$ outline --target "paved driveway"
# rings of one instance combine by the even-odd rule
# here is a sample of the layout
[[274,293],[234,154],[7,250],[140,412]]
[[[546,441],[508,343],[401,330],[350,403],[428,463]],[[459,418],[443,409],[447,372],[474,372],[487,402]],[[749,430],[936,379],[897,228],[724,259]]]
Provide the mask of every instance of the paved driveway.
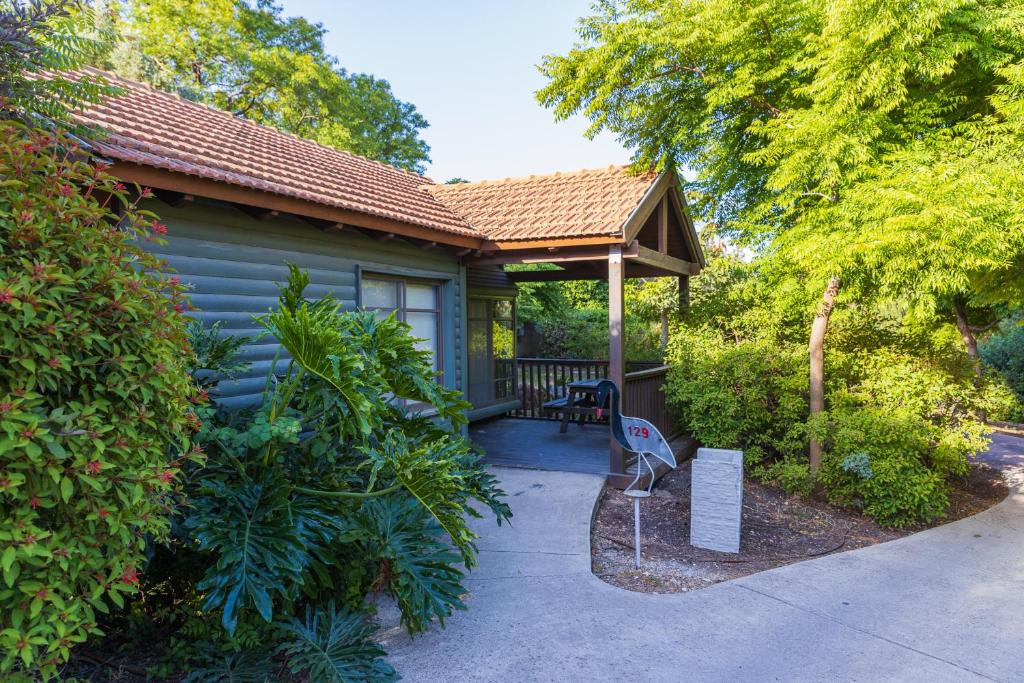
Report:
[[[515,515],[513,528],[481,525],[481,567],[467,580],[469,611],[455,615],[446,627],[410,638],[396,627],[386,633],[385,644],[397,669],[407,681],[925,681],[1024,680],[1024,494],[1019,491],[986,513],[889,543],[806,561],[689,593],[673,595],[636,594],[607,585],[590,573],[589,530],[591,510],[603,483],[594,475],[494,468],[510,495]],[[1024,440],[1000,435],[995,446],[1002,465],[1024,464]]]

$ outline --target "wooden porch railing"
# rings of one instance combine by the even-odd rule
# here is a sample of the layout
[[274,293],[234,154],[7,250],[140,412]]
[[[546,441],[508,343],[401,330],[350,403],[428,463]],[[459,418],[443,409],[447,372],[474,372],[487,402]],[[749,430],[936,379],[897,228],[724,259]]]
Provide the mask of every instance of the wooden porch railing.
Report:
[[663,389],[670,365],[662,365],[651,368],[627,372],[625,378],[625,388],[623,392],[623,403],[626,414],[646,419],[652,423],[666,438],[670,438],[676,433]]
[[[543,407],[546,402],[567,396],[566,385],[572,381],[605,378],[608,373],[608,362],[603,360],[516,358],[516,385],[521,407],[509,414],[518,418],[558,420],[560,415],[546,413]],[[665,380],[668,366],[655,362],[627,362],[626,387],[623,390],[623,402],[627,414],[648,419],[667,436],[673,433],[671,422],[661,388]]]

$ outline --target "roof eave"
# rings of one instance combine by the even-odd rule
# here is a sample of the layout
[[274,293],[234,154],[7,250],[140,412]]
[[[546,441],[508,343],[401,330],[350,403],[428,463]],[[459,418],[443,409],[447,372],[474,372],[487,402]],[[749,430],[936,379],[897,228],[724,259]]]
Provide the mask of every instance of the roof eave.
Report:
[[129,162],[115,161],[110,170],[112,174],[128,182],[155,189],[167,190],[200,197],[246,205],[262,209],[351,225],[358,227],[451,246],[475,249],[481,249],[483,238],[458,234],[438,229],[319,203],[279,194],[253,189],[187,174]]

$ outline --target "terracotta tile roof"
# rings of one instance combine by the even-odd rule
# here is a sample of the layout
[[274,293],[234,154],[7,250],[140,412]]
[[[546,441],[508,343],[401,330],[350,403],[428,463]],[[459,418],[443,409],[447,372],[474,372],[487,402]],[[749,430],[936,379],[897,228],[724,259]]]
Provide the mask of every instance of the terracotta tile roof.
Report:
[[92,143],[98,153],[116,160],[157,168],[357,212],[461,236],[500,241],[620,236],[626,221],[655,181],[655,174],[631,175],[625,166],[523,178],[439,186],[420,175],[315,143],[145,85],[91,69],[125,92],[76,115],[79,122],[104,129],[106,135]]
[[82,124],[102,127],[108,134],[93,145],[99,153],[121,161],[145,165],[278,194],[460,235],[480,236],[465,220],[437,201],[426,190],[427,178],[241,119],[230,114],[151,87],[103,73],[112,84],[124,89],[123,93],[76,116]]
[[621,236],[625,223],[657,178],[656,174],[631,175],[627,166],[611,166],[607,168],[503,180],[460,184],[423,186],[427,191],[490,239],[497,241],[509,241],[533,239],[614,236]]

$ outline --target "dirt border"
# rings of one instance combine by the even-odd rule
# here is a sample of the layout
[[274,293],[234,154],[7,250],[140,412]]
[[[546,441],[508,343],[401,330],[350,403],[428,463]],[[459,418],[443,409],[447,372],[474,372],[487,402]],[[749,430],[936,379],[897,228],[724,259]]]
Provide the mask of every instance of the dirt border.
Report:
[[643,561],[640,571],[634,569],[632,501],[606,485],[595,501],[590,528],[592,574],[610,585],[637,592],[666,593],[685,592],[797,562],[895,540],[980,513],[1003,501],[1012,492],[1000,471],[980,463],[972,463],[970,473],[953,485],[948,516],[931,524],[898,529],[883,528],[869,518],[854,511],[838,509],[820,500],[792,497],[779,489],[747,477],[744,482],[744,502],[741,553],[734,555],[695,548],[689,545],[689,472],[692,461],[688,461],[658,481],[652,497],[641,502],[642,550]]

